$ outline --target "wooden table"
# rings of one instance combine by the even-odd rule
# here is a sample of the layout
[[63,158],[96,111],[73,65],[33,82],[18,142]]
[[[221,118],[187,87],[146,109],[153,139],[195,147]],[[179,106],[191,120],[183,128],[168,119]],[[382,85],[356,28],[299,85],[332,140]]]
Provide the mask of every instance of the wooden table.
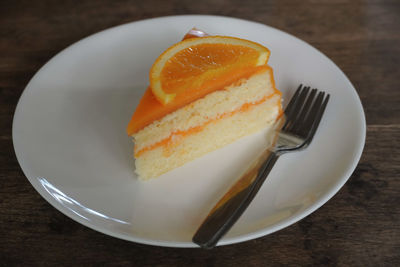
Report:
[[[25,1],[3,0],[0,4],[0,171],[0,265],[8,266],[21,265],[86,265],[189,266],[216,266],[317,265],[400,266],[400,33],[400,1],[348,1],[344,0],[322,1],[240,1],[236,0],[176,1],[149,0],[143,1]],[[104,29],[124,23],[159,16],[194,13],[224,15],[257,21],[293,34],[311,44],[327,55],[345,72],[356,88],[364,105],[367,121],[367,141],[361,161],[348,182],[328,203],[301,221],[276,233],[254,240],[211,250],[163,248],[132,243],[107,236],[80,225],[62,214],[40,197],[22,173],[14,153],[11,135],[11,126],[15,106],[25,86],[38,69],[60,50],[84,37]]]

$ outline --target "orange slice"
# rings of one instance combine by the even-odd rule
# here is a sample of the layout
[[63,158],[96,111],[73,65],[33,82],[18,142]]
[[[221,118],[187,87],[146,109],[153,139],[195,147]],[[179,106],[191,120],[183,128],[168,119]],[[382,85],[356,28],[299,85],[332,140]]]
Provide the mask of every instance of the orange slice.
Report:
[[215,82],[221,77],[229,76],[230,73],[237,73],[241,70],[252,68],[258,66],[265,65],[269,57],[270,52],[266,47],[251,41],[232,37],[218,36],[209,36],[211,37],[192,38],[181,41],[168,49],[157,58],[150,71],[150,87],[155,97],[161,104],[166,105],[172,102],[180,95],[205,95],[215,89]]

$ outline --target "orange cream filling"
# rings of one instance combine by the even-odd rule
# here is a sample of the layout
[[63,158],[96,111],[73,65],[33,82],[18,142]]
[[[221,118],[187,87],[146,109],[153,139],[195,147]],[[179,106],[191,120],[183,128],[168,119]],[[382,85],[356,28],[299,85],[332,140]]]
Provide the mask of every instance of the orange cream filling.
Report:
[[[281,91],[275,90],[275,92],[270,95],[264,97],[256,102],[248,103],[243,104],[243,105],[234,111],[228,112],[222,114],[216,118],[208,120],[204,124],[190,128],[190,129],[182,131],[179,130],[171,133],[168,137],[162,140],[151,145],[145,147],[137,151],[136,145],[134,151],[135,158],[140,157],[144,153],[162,146],[168,147],[172,145],[175,141],[180,139],[196,133],[201,131],[209,124],[217,121],[226,117],[230,117],[239,112],[246,112],[251,108],[255,106],[259,105],[263,103],[277,94],[281,95]],[[282,117],[283,111],[280,104],[280,98],[277,104],[279,108],[279,113],[278,118]]]

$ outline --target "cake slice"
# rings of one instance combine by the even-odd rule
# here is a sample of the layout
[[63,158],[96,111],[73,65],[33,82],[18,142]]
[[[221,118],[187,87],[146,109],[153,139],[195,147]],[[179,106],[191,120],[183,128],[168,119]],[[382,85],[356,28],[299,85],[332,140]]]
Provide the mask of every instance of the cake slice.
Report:
[[262,46],[249,41],[230,37],[202,37],[195,40],[186,40],[170,48],[159,57],[150,72],[150,84],[136,109],[126,131],[133,137],[135,143],[134,152],[136,171],[140,179],[146,180],[160,175],[221,147],[233,142],[238,139],[267,127],[271,127],[282,114],[281,103],[281,94],[275,87],[272,69],[266,64],[269,56],[269,50]]

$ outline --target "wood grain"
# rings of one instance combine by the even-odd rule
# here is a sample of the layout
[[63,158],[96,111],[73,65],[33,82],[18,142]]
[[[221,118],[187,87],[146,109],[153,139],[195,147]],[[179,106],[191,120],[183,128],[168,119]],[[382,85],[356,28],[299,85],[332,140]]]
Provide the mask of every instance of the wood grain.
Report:
[[[276,266],[280,265],[301,266],[327,265],[332,266],[400,266],[400,97],[400,1],[350,1],[343,0],[321,1],[271,1],[253,0],[245,2],[237,0],[177,1],[148,0],[144,1],[88,1],[20,1],[2,0],[0,4],[0,235],[0,266],[110,265],[151,266]],[[39,68],[62,49],[84,37],[104,29],[124,23],[155,17],[180,14],[213,14],[230,16],[257,21],[288,32],[310,43],[331,58],[348,76],[356,88],[364,106],[368,125],[366,146],[361,161],[349,181],[326,205],[296,224],[270,235],[254,240],[229,246],[218,247],[210,251],[195,249],[180,249],[146,246],[116,239],[91,230],[73,221],[50,206],[31,186],[20,169],[13,150],[11,135],[12,118],[16,104],[25,86]]]

